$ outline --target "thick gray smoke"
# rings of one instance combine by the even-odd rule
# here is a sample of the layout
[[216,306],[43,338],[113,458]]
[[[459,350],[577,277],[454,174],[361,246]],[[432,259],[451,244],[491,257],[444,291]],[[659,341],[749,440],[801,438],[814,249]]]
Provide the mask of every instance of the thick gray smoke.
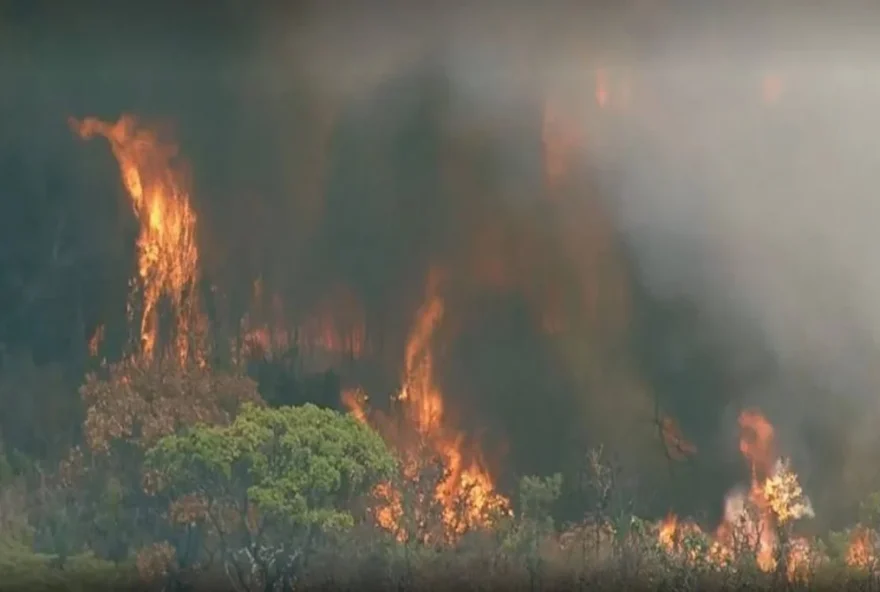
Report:
[[[103,323],[110,308],[122,308],[130,266],[119,245],[129,244],[130,208],[120,192],[115,164],[103,144],[85,145],[71,137],[66,118],[94,115],[111,120],[124,112],[171,121],[183,155],[192,165],[205,269],[246,304],[256,274],[289,296],[288,308],[308,311],[339,278],[357,286],[374,323],[404,337],[409,319],[399,295],[414,306],[422,295],[424,267],[440,255],[466,268],[489,228],[501,235],[508,259],[519,264],[519,242],[535,246],[533,270],[577,284],[577,253],[591,220],[579,220],[588,200],[601,200],[632,261],[624,285],[640,284],[653,300],[688,304],[701,339],[659,339],[663,370],[685,369],[664,382],[687,434],[697,441],[703,463],[738,463],[735,419],[739,405],[758,405],[779,429],[781,447],[804,476],[819,519],[841,492],[854,499],[878,484],[865,468],[878,460],[878,382],[880,274],[874,263],[877,172],[877,47],[866,40],[877,18],[865,9],[831,7],[824,15],[775,3],[747,15],[742,3],[608,1],[609,8],[491,6],[354,8],[321,3],[285,14],[272,14],[231,42],[196,18],[200,35],[146,26],[136,42],[105,21],[88,18],[62,35],[16,36],[0,64],[13,82],[0,100],[9,121],[3,148],[12,155],[5,170],[18,204],[34,204],[41,194],[55,198],[85,245],[101,241],[93,268],[119,267],[117,281],[80,280],[90,323]],[[589,406],[571,404],[579,367],[610,368],[588,344],[566,343],[567,369],[541,335],[510,320],[528,306],[489,299],[467,311],[495,328],[475,327],[450,375],[462,374],[461,397],[486,397],[484,415],[505,414],[505,429],[521,431],[524,450],[543,446],[524,470],[539,472],[543,461],[567,453],[569,434],[597,430],[596,439],[657,454],[651,395],[662,388],[639,363],[619,363],[635,385],[610,382],[588,394]],[[551,216],[542,208],[541,111],[549,96],[583,142],[572,164],[566,195]],[[650,338],[661,331],[642,319],[641,304],[634,303],[629,320]],[[462,190],[448,183],[450,161],[468,174]],[[26,228],[17,206],[4,209],[12,230]],[[605,108],[597,106],[598,73],[607,84]],[[720,506],[726,483],[705,502]],[[47,236],[61,225],[46,217]],[[690,356],[706,342],[709,355]],[[112,296],[104,284],[120,285]],[[31,318],[45,317],[35,305]]]
[[[714,59],[699,62],[673,56],[642,67],[642,74],[668,97],[662,108],[662,123],[644,139],[651,148],[620,155],[624,181],[615,202],[619,222],[636,250],[653,289],[664,296],[682,296],[696,301],[708,321],[746,357],[751,351],[768,351],[776,369],[742,396],[771,414],[794,456],[816,442],[804,442],[804,425],[844,423],[834,430],[845,460],[839,488],[846,489],[864,476],[864,466],[880,449],[875,427],[880,409],[876,364],[880,326],[877,304],[880,293],[880,270],[874,260],[878,245],[875,223],[880,212],[878,164],[877,69],[869,60],[847,53],[834,54],[827,49],[799,59],[772,56],[761,63]],[[778,96],[763,97],[762,79],[778,78]]]
[[[626,11],[584,10],[419,12],[386,18],[315,13],[291,34],[277,33],[265,49],[268,76],[277,82],[281,64],[292,58],[328,98],[362,94],[429,54],[448,77],[453,104],[446,126],[452,131],[477,126],[500,138],[502,161],[514,185],[524,183],[528,149],[516,135],[525,104],[536,108],[549,91],[566,102],[573,125],[581,125],[586,142],[579,159],[593,171],[593,181],[608,188],[603,195],[650,291],[660,299],[684,299],[696,305],[701,320],[731,355],[725,362],[730,379],[744,384],[737,404],[755,404],[779,427],[782,450],[793,455],[801,471],[829,484],[824,492],[845,489],[864,491],[864,465],[880,453],[880,440],[874,427],[880,417],[880,377],[876,374],[880,335],[880,266],[876,263],[880,176],[877,48],[863,41],[866,22],[874,17],[863,8],[828,21],[826,13],[788,12],[782,7],[757,15],[645,3]],[[593,103],[596,67],[627,83],[627,106],[618,105],[621,86],[610,85],[610,109],[600,112]],[[756,366],[763,368],[758,378],[748,378]],[[390,118],[402,105],[387,105]],[[722,437],[735,441],[734,428]]]

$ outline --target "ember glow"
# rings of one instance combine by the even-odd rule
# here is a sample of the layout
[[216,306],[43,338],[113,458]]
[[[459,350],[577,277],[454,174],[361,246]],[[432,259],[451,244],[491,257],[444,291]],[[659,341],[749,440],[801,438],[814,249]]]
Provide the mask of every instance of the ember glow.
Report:
[[250,310],[243,317],[240,322],[241,346],[241,352],[245,358],[263,357],[267,359],[272,359],[289,350],[291,345],[291,341],[280,297],[273,295],[267,306],[262,277],[254,281]]
[[364,356],[368,347],[365,326],[365,314],[355,295],[346,287],[339,285],[319,304],[310,316],[299,326],[297,344],[306,355],[317,350],[331,353],[354,360]]
[[335,366],[341,359],[356,360],[364,355],[367,345],[363,311],[352,293],[342,288],[332,291],[328,297],[322,300],[313,313],[298,323],[291,320],[285,312],[282,297],[276,293],[267,295],[262,278],[254,282],[250,308],[240,321],[240,335],[241,343],[238,349],[241,358],[273,360],[296,348],[299,357],[318,369],[328,365]]

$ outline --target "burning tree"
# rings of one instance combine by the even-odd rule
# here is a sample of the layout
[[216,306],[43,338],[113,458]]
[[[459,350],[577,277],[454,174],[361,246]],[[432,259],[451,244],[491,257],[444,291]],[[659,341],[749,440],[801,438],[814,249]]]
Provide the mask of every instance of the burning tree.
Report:
[[[739,448],[750,466],[751,482],[748,489],[737,489],[729,493],[725,501],[723,520],[711,538],[705,553],[688,550],[685,558],[690,561],[706,559],[720,567],[740,562],[746,557],[753,556],[759,569],[765,572],[772,572],[782,567],[789,580],[803,579],[815,561],[815,551],[806,539],[791,536],[790,527],[793,522],[813,516],[812,505],[804,493],[788,459],[778,456],[773,425],[756,409],[746,409],[739,415],[739,423],[741,430]],[[669,551],[681,553],[680,541],[694,535],[705,537],[698,524],[688,521],[680,521],[676,515],[670,515],[661,525],[658,536],[661,546]]]
[[[376,427],[402,457],[404,482],[416,482],[426,460],[436,459],[444,471],[433,492],[433,497],[442,507],[442,520],[446,528],[446,537],[454,538],[469,530],[490,524],[495,514],[508,512],[509,501],[496,492],[494,484],[477,448],[467,448],[463,435],[447,422],[445,415],[444,398],[434,380],[434,357],[432,342],[434,332],[443,318],[444,302],[439,293],[441,274],[436,270],[429,275],[426,299],[416,315],[416,319],[406,344],[404,365],[403,386],[393,401],[400,414],[396,418],[366,409],[366,398],[362,392],[354,390],[345,393],[344,402],[355,417]],[[397,523],[399,516],[400,493],[387,483],[378,496],[387,500],[387,506],[378,510],[379,523],[404,539],[408,536]]]
[[[200,310],[197,296],[199,252],[196,240],[196,216],[191,204],[186,176],[174,160],[177,155],[177,145],[161,141],[156,133],[139,125],[136,119],[130,116],[122,116],[114,125],[92,118],[78,121],[71,119],[71,126],[84,140],[99,135],[107,139],[119,165],[123,183],[132,201],[133,210],[140,224],[140,233],[137,240],[138,260],[137,277],[132,280],[132,298],[129,304],[129,314],[134,317],[136,305],[140,306],[139,333],[139,353],[147,360],[152,359],[159,345],[161,304],[168,303],[174,320],[173,349],[182,364],[193,354],[199,363],[204,363],[204,353],[194,336],[198,337],[204,329],[204,318]],[[140,293],[140,302],[134,297]]]

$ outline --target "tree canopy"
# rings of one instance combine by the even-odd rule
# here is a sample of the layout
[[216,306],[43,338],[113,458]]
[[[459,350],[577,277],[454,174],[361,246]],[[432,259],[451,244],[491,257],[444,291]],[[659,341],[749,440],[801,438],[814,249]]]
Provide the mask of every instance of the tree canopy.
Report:
[[350,511],[342,508],[358,496],[366,493],[381,480],[390,478],[396,461],[379,435],[348,416],[309,404],[300,407],[266,408],[248,404],[232,424],[225,426],[199,426],[184,434],[164,437],[147,455],[147,470],[155,476],[158,489],[170,491],[175,495],[202,495],[217,499],[227,495],[229,501],[242,500],[254,505],[263,513],[299,526],[349,525],[353,519]]

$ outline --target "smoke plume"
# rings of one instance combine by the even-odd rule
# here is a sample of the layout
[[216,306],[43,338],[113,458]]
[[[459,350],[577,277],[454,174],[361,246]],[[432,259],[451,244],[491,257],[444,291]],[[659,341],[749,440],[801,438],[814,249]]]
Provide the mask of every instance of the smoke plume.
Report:
[[[676,418],[697,449],[706,485],[688,490],[716,510],[737,470],[735,419],[739,406],[757,405],[777,424],[782,451],[793,456],[820,518],[846,506],[872,485],[864,469],[877,459],[878,381],[874,368],[880,334],[880,275],[874,263],[877,172],[874,47],[863,39],[871,14],[793,12],[781,6],[739,13],[710,3],[634,2],[612,8],[520,8],[345,10],[318,5],[248,18],[236,36],[221,36],[216,22],[199,34],[147,25],[125,40],[105,20],[72,28],[63,36],[9,37],[19,53],[1,58],[12,88],[1,106],[10,116],[3,149],[7,180],[24,199],[57,193],[70,241],[82,251],[103,280],[63,280],[77,286],[86,326],[118,313],[133,255],[120,248],[133,232],[110,153],[70,138],[69,116],[117,118],[122,112],[168,123],[191,169],[204,276],[223,290],[233,319],[243,312],[256,277],[282,296],[291,317],[305,317],[339,289],[350,291],[365,310],[367,332],[380,347],[382,371],[358,370],[372,392],[390,392],[404,342],[431,267],[449,270],[438,379],[463,427],[482,434],[518,472],[547,472],[575,467],[585,446],[605,441],[645,482],[667,478],[657,434],[658,409]],[[550,111],[566,139],[559,181],[549,181],[544,123]],[[18,210],[4,203],[10,221]]]

